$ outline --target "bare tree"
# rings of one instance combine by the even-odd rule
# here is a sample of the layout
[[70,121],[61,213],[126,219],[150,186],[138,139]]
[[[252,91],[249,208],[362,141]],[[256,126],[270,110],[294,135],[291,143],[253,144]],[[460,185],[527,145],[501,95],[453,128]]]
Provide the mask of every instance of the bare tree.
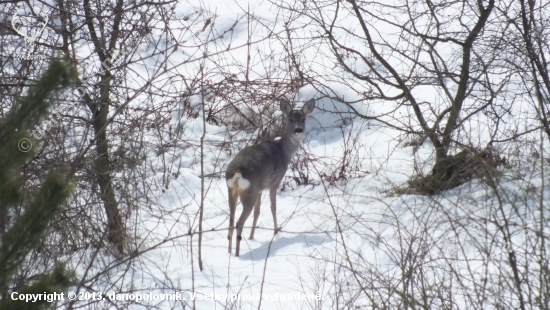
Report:
[[[508,46],[511,51],[509,62],[512,68],[518,72],[518,76],[524,81],[525,87],[528,91],[528,97],[535,103],[534,107],[538,118],[546,133],[550,140],[550,123],[549,119],[550,111],[548,107],[550,95],[549,55],[548,54],[550,35],[547,14],[549,7],[547,3],[538,2],[530,0],[519,0],[517,1],[512,1],[510,5],[499,9],[506,22],[510,24]],[[524,44],[517,44],[521,42]]]
[[[320,48],[320,57],[327,57],[337,63],[337,68],[331,68],[331,62],[320,68],[316,61],[302,62],[300,71],[307,73],[307,80],[328,96],[345,103],[361,118],[379,121],[385,125],[409,134],[415,134],[430,140],[435,150],[435,161],[432,171],[433,177],[423,185],[428,193],[457,185],[451,181],[458,161],[452,154],[458,146],[464,149],[466,144],[458,131],[478,114],[488,109],[494,101],[499,99],[508,78],[504,72],[494,73],[489,69],[497,66],[499,61],[497,49],[489,45],[503,33],[491,22],[495,1],[472,1],[464,3],[445,2],[437,3],[416,1],[391,4],[350,0],[345,2],[337,1],[314,1],[302,3],[275,2],[291,16],[297,15],[310,20],[312,24],[302,21],[302,27],[315,34],[319,44],[324,44],[329,50]],[[342,84],[355,90],[357,98],[351,99],[343,98],[330,89],[333,84]],[[371,109],[380,113],[366,114],[363,102],[368,102]],[[319,46],[311,38],[303,44]],[[485,145],[477,145],[470,148],[484,149]],[[449,10],[454,10],[454,14],[448,14]],[[437,94],[431,98],[426,94]],[[382,108],[383,104],[392,108]],[[400,116],[400,111],[408,111]]]
[[[547,251],[540,247],[547,235],[541,227],[547,225],[547,213],[542,206],[547,200],[547,164],[544,143],[537,135],[546,125],[543,115],[545,91],[536,90],[544,85],[541,73],[534,71],[521,39],[525,32],[511,29],[522,29],[520,2],[471,1],[455,2],[410,1],[374,2],[348,0],[344,1],[273,2],[283,10],[290,29],[300,29],[293,36],[295,67],[306,75],[305,79],[327,97],[347,104],[354,114],[375,124],[415,136],[415,148],[427,138],[433,146],[435,156],[429,178],[421,180],[422,193],[434,194],[464,182],[452,182],[461,166],[479,171],[480,180],[472,185],[440,196],[398,196],[403,192],[390,189],[387,193],[398,194],[397,198],[355,193],[353,189],[332,188],[328,182],[323,182],[332,212],[339,243],[344,248],[336,257],[317,256],[327,262],[343,266],[336,276],[355,281],[355,289],[342,297],[350,308],[363,306],[375,309],[487,308],[547,309],[547,271],[539,262],[548,262]],[[525,100],[534,104],[538,117],[526,120],[516,112]],[[343,207],[329,198],[341,195],[368,200],[363,204],[356,201],[353,207]],[[546,25],[547,4],[533,7],[536,24]],[[543,34],[536,49],[542,65],[548,40]],[[357,96],[343,98],[337,91],[342,86],[351,89]],[[315,48],[314,58],[308,58],[301,52],[309,47]],[[354,236],[370,244],[365,248],[354,245]],[[334,281],[340,292],[350,288],[350,280],[343,285]],[[497,149],[506,150],[509,161],[504,161],[505,152],[489,154]],[[497,172],[492,168],[506,163],[506,170]],[[370,177],[364,182],[375,182],[380,177]],[[522,180],[511,190],[512,180]],[[532,82],[536,74],[539,88]],[[538,184],[523,187],[522,182]],[[500,298],[504,293],[512,298]],[[523,82],[528,87],[517,87]]]
[[[93,130],[92,140],[95,146],[95,154],[92,161],[93,182],[98,185],[98,192],[104,208],[107,220],[108,240],[116,246],[118,252],[123,253],[127,234],[116,193],[117,180],[112,177],[115,158],[111,148],[115,140],[120,147],[130,142],[131,137],[124,133],[124,127],[134,127],[139,118],[145,116],[143,111],[133,114],[132,119],[120,117],[123,111],[134,110],[133,103],[137,104],[137,111],[143,95],[149,92],[153,82],[168,70],[166,66],[168,60],[178,42],[162,42],[158,39],[143,47],[143,39],[150,36],[159,25],[166,31],[163,18],[168,18],[173,9],[173,2],[143,3],[126,3],[120,0],[115,3],[98,1],[85,1],[83,7],[75,2],[58,1],[60,28],[63,43],[60,50],[78,66],[91,65],[85,69],[85,76],[81,77],[81,86],[77,89],[78,95],[87,108]],[[129,82],[119,78],[137,69],[129,67],[137,62],[136,68],[149,59],[154,59],[158,62],[148,77],[137,75]],[[88,46],[90,53],[82,55],[78,46],[82,44]],[[113,127],[113,120],[124,123],[121,127]],[[160,20],[150,10],[160,11]],[[146,53],[139,53],[137,48],[144,48]],[[126,151],[119,147],[122,157]]]

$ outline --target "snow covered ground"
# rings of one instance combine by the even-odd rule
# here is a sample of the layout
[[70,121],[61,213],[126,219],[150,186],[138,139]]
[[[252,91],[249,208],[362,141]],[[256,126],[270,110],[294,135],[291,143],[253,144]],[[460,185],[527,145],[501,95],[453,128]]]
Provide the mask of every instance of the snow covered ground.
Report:
[[[185,300],[130,302],[132,308],[141,308],[140,304],[163,309],[189,307],[200,309],[363,309],[401,308],[403,295],[426,299],[408,302],[426,303],[427,308],[466,309],[471,305],[484,304],[489,308],[499,308],[490,296],[476,296],[476,292],[511,295],[513,285],[491,286],[510,273],[507,263],[507,251],[498,240],[500,224],[506,219],[517,224],[511,226],[512,244],[507,246],[519,252],[519,260],[530,260],[525,242],[534,231],[535,220],[530,223],[521,220],[536,215],[541,204],[548,205],[549,188],[538,167],[527,165],[504,173],[498,188],[492,188],[480,180],[475,180],[433,197],[394,194],[395,188],[404,184],[415,174],[415,166],[428,173],[433,161],[433,148],[427,139],[413,155],[413,146],[405,146],[403,134],[375,122],[356,118],[347,122],[336,111],[346,113],[346,108],[326,98],[317,101],[317,108],[307,120],[308,128],[302,149],[297,156],[315,158],[307,163],[312,184],[286,187],[277,194],[277,215],[281,232],[274,237],[268,196],[264,194],[255,240],[248,240],[252,216],[247,221],[239,258],[227,253],[228,202],[223,169],[238,150],[256,137],[255,133],[238,133],[238,141],[232,141],[229,134],[234,129],[207,123],[205,131],[202,113],[196,118],[182,117],[175,112],[170,124],[184,128],[180,141],[187,141],[161,156],[152,155],[148,160],[158,187],[152,190],[159,198],[155,207],[145,205],[133,213],[130,225],[142,254],[130,263],[121,265],[109,255],[94,257],[92,271],[115,265],[103,276],[109,278],[104,287],[95,288],[106,293],[161,294],[181,293]],[[234,22],[248,6],[247,1],[228,2],[209,1],[204,6],[216,11],[217,17],[214,26],[221,30]],[[355,167],[352,177],[331,182],[320,175],[330,175],[349,149],[355,150],[351,162]],[[262,2],[250,5],[250,12],[281,27],[283,20],[275,6]],[[201,198],[201,181],[204,181],[204,208],[202,258],[204,269],[199,272],[197,236]],[[305,86],[294,99],[300,102],[321,96],[312,86]],[[247,41],[246,24],[238,24],[231,43],[236,45]],[[373,107],[366,103],[357,106],[361,112],[375,114],[387,111],[390,107]],[[212,175],[201,180],[200,141],[204,131],[204,175]],[[354,99],[356,93],[340,85],[333,85],[339,95]],[[236,49],[231,56],[246,64],[246,53]],[[260,44],[255,48],[279,50],[281,46]],[[88,264],[78,261],[78,274],[84,273]],[[126,305],[127,301],[112,301],[105,306]],[[169,162],[170,171],[160,170],[161,162]],[[414,291],[419,288],[411,283],[426,285],[423,292]],[[533,191],[523,191],[527,179]],[[485,291],[479,288],[483,283],[492,287]],[[281,119],[282,114],[277,112],[273,116]],[[423,97],[434,95],[428,91]]]

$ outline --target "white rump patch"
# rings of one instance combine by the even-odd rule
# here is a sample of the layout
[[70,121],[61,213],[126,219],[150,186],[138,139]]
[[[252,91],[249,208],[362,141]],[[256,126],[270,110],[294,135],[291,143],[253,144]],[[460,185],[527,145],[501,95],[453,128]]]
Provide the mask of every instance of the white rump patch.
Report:
[[246,180],[248,179],[243,178],[241,173],[238,172],[234,174],[233,178],[227,180],[227,185],[229,188],[233,188],[236,186],[240,190],[246,190],[250,185],[250,181]]

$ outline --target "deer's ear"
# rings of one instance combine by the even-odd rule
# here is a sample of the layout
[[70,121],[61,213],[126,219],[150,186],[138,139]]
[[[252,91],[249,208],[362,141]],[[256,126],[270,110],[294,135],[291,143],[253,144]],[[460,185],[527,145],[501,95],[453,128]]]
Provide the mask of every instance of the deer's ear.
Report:
[[291,105],[288,101],[284,99],[280,99],[280,108],[282,112],[286,115],[289,115],[292,110],[293,109]]
[[315,106],[315,101],[314,99],[310,99],[310,100],[306,102],[304,106],[302,108],[302,112],[307,115],[311,113],[313,110]]

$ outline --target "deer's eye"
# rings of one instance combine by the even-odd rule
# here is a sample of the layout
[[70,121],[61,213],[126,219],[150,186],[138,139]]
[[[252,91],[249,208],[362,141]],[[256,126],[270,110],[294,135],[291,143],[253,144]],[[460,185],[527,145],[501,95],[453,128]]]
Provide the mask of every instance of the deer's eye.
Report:
[[305,120],[305,118],[301,118],[303,119],[300,121],[304,122]]
[[290,120],[289,118],[290,122],[292,122],[293,124],[294,121],[295,120],[291,118]]

